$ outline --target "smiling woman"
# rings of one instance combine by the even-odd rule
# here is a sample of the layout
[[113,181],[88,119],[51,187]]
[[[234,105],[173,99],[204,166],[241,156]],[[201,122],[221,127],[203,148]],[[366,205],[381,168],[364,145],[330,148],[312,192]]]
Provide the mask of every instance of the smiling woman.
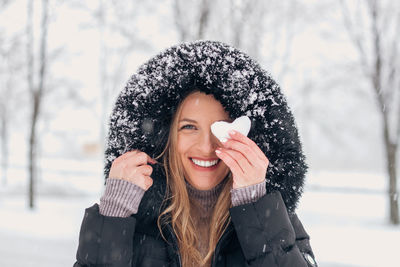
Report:
[[195,92],[187,97],[180,107],[178,107],[176,119],[178,119],[177,151],[183,166],[184,172],[184,176],[192,186],[200,190],[208,190],[215,187],[227,176],[229,169],[217,156],[215,150],[222,145],[216,137],[211,132],[211,125],[216,121],[231,121],[227,113],[222,106],[212,95],[208,95],[199,92]]
[[[174,267],[205,266],[223,267],[240,266],[316,266],[308,236],[294,210],[301,195],[304,177],[307,167],[293,118],[279,87],[256,62],[240,51],[223,43],[207,41],[198,41],[173,47],[158,55],[142,66],[129,82],[118,98],[111,118],[105,165],[106,189],[99,203],[87,209],[82,223],[75,266],[170,266]],[[220,140],[211,132],[211,124],[220,121],[230,122],[234,119],[245,115],[251,118],[253,127],[247,136],[235,131],[230,131],[228,140]]]

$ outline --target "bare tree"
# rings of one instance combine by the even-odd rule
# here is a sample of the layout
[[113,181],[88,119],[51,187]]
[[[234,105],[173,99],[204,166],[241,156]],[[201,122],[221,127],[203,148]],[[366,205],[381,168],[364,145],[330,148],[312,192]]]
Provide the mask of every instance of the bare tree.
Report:
[[358,6],[352,7],[343,1],[341,1],[345,25],[348,30],[349,35],[358,53],[360,66],[373,91],[377,106],[377,111],[380,115],[382,120],[382,130],[387,162],[386,168],[388,173],[389,183],[388,195],[390,206],[390,223],[397,225],[399,222],[399,214],[397,184],[397,152],[400,140],[400,49],[399,45],[400,27],[400,6],[398,1],[385,1],[369,0],[358,2]]
[[[104,152],[104,148],[106,131],[106,122],[113,94],[120,89],[118,85],[126,79],[123,75],[126,61],[129,56],[134,50],[139,51],[144,51],[152,49],[152,45],[146,41],[140,38],[137,34],[136,20],[143,11],[147,8],[151,9],[151,2],[146,3],[140,0],[120,1],[110,2],[101,0],[95,14],[93,14],[100,34],[99,42],[100,52],[100,67],[101,105],[100,136],[100,143]],[[114,33],[126,40],[126,44],[118,47],[113,43],[109,43]]]
[[193,40],[204,39],[206,36],[209,24],[211,13],[211,9],[212,1],[208,0],[194,1],[189,1],[175,0],[173,6],[173,11],[175,24],[178,32],[180,36],[180,41],[188,41]]
[[28,88],[30,95],[32,107],[31,113],[29,133],[28,171],[29,175],[29,188],[28,195],[30,208],[34,208],[35,204],[34,200],[35,190],[35,186],[37,170],[37,127],[40,116],[45,89],[45,84],[47,69],[47,47],[48,15],[48,0],[42,0],[41,26],[40,47],[40,52],[38,66],[39,64],[38,84],[36,87],[34,83],[34,59],[33,44],[34,40],[33,27],[33,0],[28,1],[27,41],[27,52],[28,70],[27,72]]
[[[27,34],[26,32],[27,38],[27,75],[28,91],[32,96],[35,90],[33,82],[34,70],[34,66],[33,43],[34,40],[33,35],[33,19],[34,9],[33,0],[28,1],[27,18],[27,28],[26,26]],[[33,192],[34,194],[34,179],[35,179],[33,171],[34,171],[34,154],[33,147],[31,147],[28,159],[30,163],[29,170],[29,184],[28,199],[29,207],[31,208],[35,207],[33,202],[34,200]],[[33,123],[32,123],[31,128],[31,136],[35,129],[32,127]],[[35,138],[30,137],[31,140],[35,141]],[[34,102],[32,106],[35,106]],[[34,99],[35,98],[31,96]],[[32,129],[33,128],[33,132]]]
[[[224,0],[212,1],[208,0],[196,1],[194,0],[190,1],[174,0],[173,5],[173,12],[175,25],[180,37],[180,41],[190,41],[202,39],[211,39],[223,41],[248,51],[250,55],[256,58],[259,56],[259,51],[263,30],[263,17],[265,14],[264,1],[256,0]],[[224,25],[224,27],[219,26]]]
[[[285,2],[274,0],[238,0],[194,1],[173,0],[173,12],[175,25],[181,41],[188,41],[200,39],[208,39],[219,40],[230,44],[245,51],[255,59],[262,61],[267,61],[269,65],[277,65],[281,66],[277,76],[281,78],[286,74],[290,61],[292,46],[291,48],[297,16],[296,9],[300,5],[297,0],[293,0]],[[268,58],[262,54],[262,47],[268,47],[269,54]]]
[[[120,88],[121,83],[125,82],[125,65],[133,51],[148,51],[152,49],[152,44],[141,38],[138,34],[137,20],[139,16],[145,12],[152,10],[152,5],[156,4],[151,1],[133,0],[109,1],[99,0],[95,10],[85,2],[79,1],[71,1],[70,4],[73,8],[84,10],[88,15],[88,20],[84,27],[97,30],[99,34],[98,44],[100,52],[99,55],[99,98],[100,100],[99,141],[102,151],[104,151],[105,138],[108,114],[110,110],[112,97]],[[114,38],[121,40],[125,42],[114,42]]]

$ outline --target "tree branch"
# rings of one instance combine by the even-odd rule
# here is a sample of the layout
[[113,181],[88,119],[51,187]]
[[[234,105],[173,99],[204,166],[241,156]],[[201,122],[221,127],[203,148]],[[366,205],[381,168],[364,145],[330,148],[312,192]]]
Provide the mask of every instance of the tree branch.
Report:
[[[367,57],[365,51],[363,39],[356,31],[350,18],[350,13],[347,6],[346,5],[343,0],[340,1],[342,8],[342,10],[344,15],[343,17],[345,26],[348,31],[349,35],[350,38],[355,45],[358,50],[361,63],[361,67],[366,77],[370,77],[371,73],[368,67]],[[362,27],[364,26],[360,25],[357,27],[364,28]],[[357,24],[362,24],[361,22]]]

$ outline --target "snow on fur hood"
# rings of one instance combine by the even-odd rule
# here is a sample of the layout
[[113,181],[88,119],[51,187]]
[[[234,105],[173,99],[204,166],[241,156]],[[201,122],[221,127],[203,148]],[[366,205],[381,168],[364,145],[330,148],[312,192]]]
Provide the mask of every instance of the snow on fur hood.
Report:
[[[197,88],[207,94],[212,94],[224,107],[232,119],[245,115],[249,116],[252,121],[252,127],[248,135],[260,148],[270,161],[267,173],[267,192],[279,190],[289,211],[294,211],[303,190],[304,180],[307,168],[294,118],[279,86],[260,65],[244,53],[235,48],[223,43],[214,41],[195,41],[174,46],[160,53],[141,66],[131,78],[117,98],[110,120],[108,140],[105,155],[105,164],[104,173],[107,178],[113,160],[127,151],[138,149],[154,157],[161,153],[167,141],[170,122],[178,104],[192,89]],[[165,177],[162,167],[153,165],[153,186],[145,193],[136,216],[142,218],[156,218],[165,192]]]

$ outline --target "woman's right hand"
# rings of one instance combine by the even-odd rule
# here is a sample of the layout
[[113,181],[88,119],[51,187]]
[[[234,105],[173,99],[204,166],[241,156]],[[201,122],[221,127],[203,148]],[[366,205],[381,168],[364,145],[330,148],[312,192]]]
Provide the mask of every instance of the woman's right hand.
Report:
[[157,162],[145,153],[138,150],[134,150],[125,153],[117,158],[112,162],[111,168],[109,174],[109,178],[122,179],[133,183],[140,187],[146,191],[152,186],[153,180],[150,176],[153,170],[151,166],[147,164],[149,162],[154,164]]

